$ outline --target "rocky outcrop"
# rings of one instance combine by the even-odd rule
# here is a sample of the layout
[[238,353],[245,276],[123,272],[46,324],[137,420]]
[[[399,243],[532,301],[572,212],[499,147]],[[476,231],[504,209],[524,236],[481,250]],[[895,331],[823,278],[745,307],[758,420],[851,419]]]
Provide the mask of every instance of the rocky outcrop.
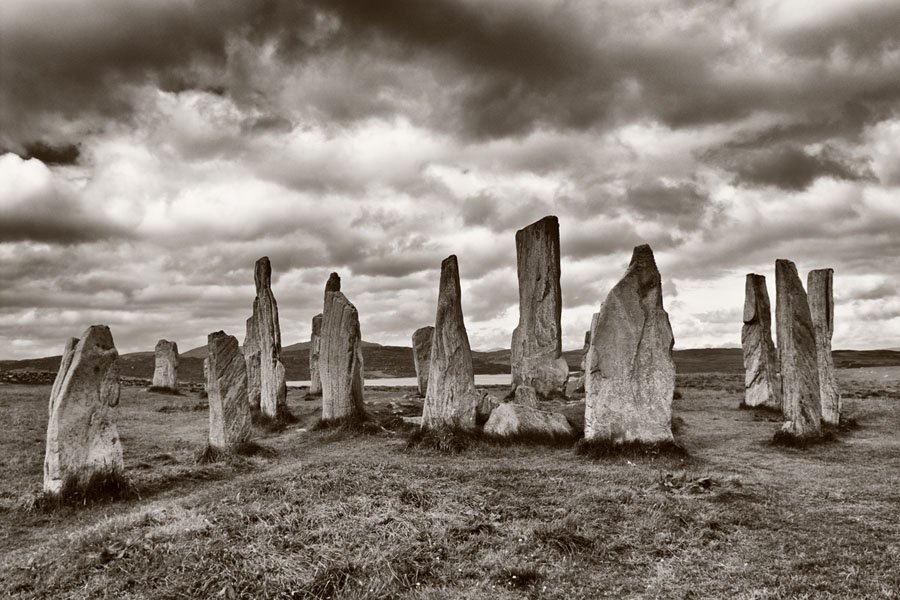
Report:
[[745,377],[744,404],[750,407],[763,407],[781,411],[780,383],[778,379],[778,369],[777,356],[771,332],[771,309],[765,276],[747,273],[745,285],[745,298],[741,338],[742,342]]
[[484,434],[502,437],[514,437],[525,436],[530,437],[571,438],[575,437],[575,432],[564,415],[535,408],[517,403],[503,403],[493,410],[484,427]]
[[321,349],[321,336],[323,317],[322,313],[313,317],[312,322],[311,336],[309,354],[310,384],[308,394],[313,395],[321,395],[322,391],[322,387],[321,376],[319,368]]
[[594,315],[591,328],[591,341],[586,362],[585,439],[615,443],[633,442],[654,443],[673,441],[671,428],[672,402],[675,383],[675,367],[672,355],[674,340],[668,317],[663,305],[661,279],[651,248],[644,245],[636,247],[625,275],[610,291],[598,314]]
[[412,345],[414,364],[416,374],[419,396],[426,396],[434,328],[433,326],[427,326],[414,331],[412,338]]
[[435,429],[448,427],[469,430],[476,430],[478,408],[481,402],[481,396],[475,388],[471,350],[463,318],[457,258],[453,254],[442,262],[434,334],[426,396],[423,408],[423,428]]
[[247,382],[246,365],[236,337],[227,335],[222,330],[208,335],[208,383],[207,388],[209,408],[209,429],[208,442],[210,447],[224,451],[231,451],[237,445],[249,440],[252,432],[251,419],[251,408],[247,401]]
[[776,314],[777,342],[782,388],[782,410],[785,421],[781,430],[782,434],[799,438],[816,437],[821,434],[821,413],[815,329],[813,325],[808,300],[793,262],[781,259],[776,261]]
[[810,311],[815,333],[820,396],[821,418],[823,422],[833,425],[839,424],[841,412],[841,398],[837,384],[832,355],[832,344],[834,313],[833,290],[833,269],[812,270],[808,275],[807,290]]
[[530,386],[542,397],[559,396],[564,395],[569,370],[561,351],[561,308],[559,223],[555,216],[548,216],[516,232],[517,265],[519,292],[519,322],[512,335],[511,356],[512,392],[520,385]]
[[53,494],[59,493],[67,485],[79,486],[95,474],[123,471],[122,447],[117,429],[117,416],[120,392],[117,363],[118,354],[108,327],[104,325],[95,325],[88,328],[80,339],[72,338],[66,343],[58,373],[51,390],[44,467],[43,491]]
[[365,414],[364,403],[364,386],[363,361],[358,313],[355,307],[340,290],[340,279],[336,273],[332,273],[326,286],[323,315],[319,365],[322,387],[322,420],[332,420],[361,416]]
[[[257,362],[256,356],[258,350],[259,380],[259,409],[264,415],[275,418],[286,406],[285,368],[281,361],[281,337],[277,303],[271,289],[271,265],[268,257],[262,257],[256,262],[254,275],[256,290],[256,297],[253,304],[253,314],[247,325],[248,332],[245,342],[254,363],[249,369],[253,378]],[[248,399],[252,404],[255,399],[255,390],[248,392]]]
[[177,349],[177,343],[162,339],[157,342],[155,349],[155,366],[152,384],[153,388],[161,388],[177,392],[178,347]]

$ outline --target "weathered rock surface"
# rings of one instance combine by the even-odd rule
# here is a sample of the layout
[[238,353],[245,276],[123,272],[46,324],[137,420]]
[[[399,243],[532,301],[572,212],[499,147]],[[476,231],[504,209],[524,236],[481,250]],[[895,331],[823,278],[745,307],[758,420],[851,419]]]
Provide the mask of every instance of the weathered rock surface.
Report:
[[[271,289],[271,265],[268,257],[262,257],[256,262],[254,275],[256,290],[256,296],[253,305],[252,323],[248,321],[248,334],[245,343],[249,348],[254,365],[248,370],[252,372],[256,365],[255,350],[258,349],[259,378],[259,409],[265,416],[274,417],[286,406],[286,397],[285,370],[280,358],[281,350],[281,337],[277,303]],[[248,392],[248,401],[253,402],[255,398],[255,392]]]
[[741,335],[745,373],[745,381],[744,404],[751,407],[763,407],[781,410],[781,393],[778,375],[778,364],[776,351],[771,332],[771,310],[765,277],[757,274],[747,274],[745,285],[745,300],[743,314],[743,323]]
[[434,326],[427,326],[414,331],[412,338],[412,344],[414,364],[417,380],[419,395],[425,397],[427,390],[428,378],[434,329]]
[[474,430],[477,426],[477,413],[481,398],[475,387],[471,350],[463,318],[457,258],[452,254],[442,262],[434,333],[426,397],[423,408],[423,427],[434,429],[445,427],[456,427],[466,430]]
[[245,338],[242,350],[245,361],[247,377],[248,402],[252,409],[260,410],[260,351],[257,327],[255,317],[251,316],[246,322]]
[[538,405],[538,397],[536,391],[533,387],[521,385],[516,388],[514,398],[514,403],[525,406],[528,406],[536,409]]
[[785,420],[781,430],[785,434],[797,437],[815,437],[821,434],[821,412],[815,329],[813,325],[807,295],[803,288],[794,263],[788,260],[778,259],[776,263],[776,319],[778,352],[782,387],[782,410]]
[[570,376],[566,384],[566,396],[570,398],[585,391],[585,378],[583,374],[576,376]]
[[841,398],[837,384],[832,355],[832,343],[834,313],[833,290],[833,269],[812,270],[808,275],[807,289],[810,311],[815,333],[820,396],[821,416],[823,422],[836,426],[840,422],[841,406]]
[[247,381],[246,366],[236,337],[225,334],[222,330],[208,335],[208,359],[209,369],[208,380],[209,426],[208,442],[211,447],[224,451],[232,450],[236,445],[249,440],[252,432],[251,419],[251,408],[247,401]]
[[591,342],[586,362],[585,439],[620,443],[636,441],[646,443],[673,441],[671,428],[672,402],[675,383],[675,367],[672,355],[674,340],[667,313],[663,307],[661,278],[650,246],[643,245],[635,248],[625,276],[611,289],[599,313],[594,315],[591,328]]
[[152,384],[153,387],[168,389],[173,391],[177,390],[178,349],[177,343],[162,339],[157,342],[155,349],[155,366]]
[[523,436],[574,437],[575,433],[565,416],[557,413],[540,410],[536,408],[516,403],[503,403],[492,411],[491,415],[484,427],[484,434],[506,437]]
[[363,357],[361,347],[361,336],[357,309],[344,295],[340,290],[340,278],[333,272],[326,285],[322,325],[319,366],[322,386],[322,420],[331,420],[364,415],[364,396]]
[[511,358],[512,391],[520,385],[532,386],[541,397],[564,395],[569,368],[561,353],[561,308],[559,223],[555,216],[548,216],[516,232],[517,265],[519,290],[519,322],[512,335]]
[[484,393],[479,400],[478,406],[476,408],[476,416],[477,422],[482,423],[488,419],[493,410],[497,408],[501,403],[498,398],[488,393]]
[[321,376],[319,368],[321,349],[321,336],[323,317],[322,313],[313,317],[312,322],[311,337],[309,355],[310,385],[308,392],[311,395],[320,395],[322,392]]
[[118,354],[108,326],[95,324],[87,329],[80,340],[72,338],[66,343],[57,377],[51,389],[45,459],[43,489],[49,493],[59,493],[68,480],[84,481],[94,473],[123,471],[122,447],[117,430],[117,410],[120,392],[117,363]]

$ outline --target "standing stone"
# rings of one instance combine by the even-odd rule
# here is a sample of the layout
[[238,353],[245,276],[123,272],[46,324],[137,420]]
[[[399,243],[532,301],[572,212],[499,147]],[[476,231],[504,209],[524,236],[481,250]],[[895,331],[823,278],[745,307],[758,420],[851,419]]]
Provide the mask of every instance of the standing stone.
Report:
[[434,326],[427,326],[414,331],[412,338],[412,345],[414,364],[417,380],[419,395],[425,397],[427,390],[431,353],[433,338]]
[[347,418],[361,417],[365,414],[364,403],[364,394],[363,357],[361,347],[361,336],[357,309],[344,295],[340,290],[340,279],[336,273],[332,273],[326,286],[322,325],[320,352],[320,370],[322,389],[322,419],[326,421]]
[[203,362],[204,386],[204,391],[208,394],[210,386],[209,377],[209,359],[207,355]]
[[588,329],[585,333],[581,359],[580,363],[581,373],[579,376],[569,378],[566,384],[566,397],[572,397],[578,393],[582,393],[585,391],[586,369],[586,361],[590,344],[590,332]]
[[207,384],[209,408],[209,433],[208,440],[210,447],[224,451],[233,450],[235,446],[250,439],[251,431],[251,408],[247,401],[247,380],[246,365],[236,338],[220,331],[208,335],[208,369]]
[[[281,338],[277,304],[271,289],[271,265],[268,257],[262,257],[256,262],[254,275],[256,290],[256,296],[253,305],[252,323],[248,321],[248,334],[245,343],[253,355],[258,348],[259,380],[259,406],[262,413],[269,417],[276,417],[286,406],[286,387],[284,366],[280,359],[281,347]],[[255,400],[255,391],[250,391],[247,396],[252,404]],[[253,357],[252,373],[257,361]]]
[[771,311],[765,276],[756,274],[746,274],[742,332],[741,335],[745,373],[745,382],[744,405],[751,407],[762,407],[781,410],[780,384],[778,380],[777,355],[771,333]]
[[243,348],[243,353],[245,361],[247,377],[248,403],[253,410],[260,410],[260,352],[256,322],[255,318],[252,315],[246,322],[245,338]]
[[779,258],[776,262],[776,318],[778,351],[782,386],[782,409],[785,421],[781,430],[782,434],[800,438],[818,436],[821,432],[821,412],[815,329],[813,325],[807,297],[793,262]]
[[555,216],[548,216],[516,232],[516,240],[519,294],[519,323],[512,334],[511,355],[512,392],[520,385],[531,386],[542,397],[564,394],[569,368],[561,352],[561,308],[559,223]]
[[162,339],[157,342],[155,349],[155,365],[154,374],[152,382],[152,387],[167,389],[173,391],[177,391],[177,382],[178,352],[177,343]]
[[466,430],[474,430],[477,425],[477,413],[481,398],[475,387],[471,350],[463,318],[457,256],[451,255],[442,262],[435,326],[433,334],[428,383],[423,409],[422,428],[435,429],[446,427],[456,427]]
[[117,365],[118,354],[108,326],[95,324],[87,329],[80,340],[72,338],[66,343],[58,374],[51,390],[44,470],[43,491],[53,494],[59,493],[66,485],[84,485],[92,475],[124,470],[122,449],[117,429],[117,408],[119,401],[119,373]]
[[675,381],[675,367],[672,355],[674,340],[668,316],[663,306],[661,279],[651,248],[646,244],[635,248],[625,275],[611,290],[601,308],[593,317],[590,335],[591,340],[586,363],[585,439],[615,443],[635,442],[650,443],[674,441],[671,429],[672,403]]
[[321,335],[323,315],[321,314],[313,316],[309,354],[310,383],[308,395],[321,395],[322,391],[322,385],[319,367],[321,348]]
[[832,355],[832,344],[834,312],[833,293],[833,269],[812,270],[808,275],[807,291],[811,316],[815,330],[818,372],[820,388],[821,417],[824,422],[833,425],[839,425],[841,410],[841,398],[837,385]]

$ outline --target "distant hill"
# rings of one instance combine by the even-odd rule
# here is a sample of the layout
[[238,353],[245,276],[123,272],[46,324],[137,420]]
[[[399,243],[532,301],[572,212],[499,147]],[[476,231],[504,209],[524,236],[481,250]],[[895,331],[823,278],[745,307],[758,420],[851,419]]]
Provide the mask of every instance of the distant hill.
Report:
[[[674,354],[677,372],[684,373],[714,372],[739,373],[743,371],[742,352],[741,348],[677,349]],[[363,341],[363,353],[365,370],[367,378],[390,377],[411,377],[415,375],[411,347],[387,346]],[[900,350],[870,350],[866,351],[836,350],[833,354],[836,368],[852,368],[886,366],[900,366]],[[288,380],[305,380],[309,378],[309,341],[283,347],[282,355]],[[475,374],[497,374],[508,373],[510,368],[510,351],[505,348],[487,352],[472,351]],[[120,355],[119,368],[123,376],[151,378],[154,367],[154,352],[139,352]],[[206,355],[206,347],[199,347],[180,354],[179,378],[186,381],[203,381],[203,360]],[[60,355],[16,361],[0,361],[0,371],[17,370],[58,371]],[[564,356],[572,371],[580,371],[581,349],[564,351]]]

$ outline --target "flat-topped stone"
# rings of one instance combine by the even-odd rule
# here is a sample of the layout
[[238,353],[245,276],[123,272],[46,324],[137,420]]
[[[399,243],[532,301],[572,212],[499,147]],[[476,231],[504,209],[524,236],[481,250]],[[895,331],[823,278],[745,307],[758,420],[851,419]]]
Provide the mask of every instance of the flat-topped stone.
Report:
[[219,331],[208,335],[208,364],[207,387],[209,410],[209,425],[208,442],[210,447],[225,451],[231,451],[238,445],[249,440],[252,432],[251,415],[251,408],[247,400],[247,382],[246,365],[236,338]]
[[777,355],[771,332],[771,309],[765,276],[750,273],[746,275],[742,333],[741,335],[745,376],[744,405],[751,407],[763,407],[777,410],[781,410],[781,392],[778,371]]
[[155,388],[165,389],[173,391],[177,391],[177,374],[179,357],[177,343],[173,341],[162,339],[157,342],[155,349],[155,364],[152,385]]
[[823,422],[832,425],[839,425],[841,413],[841,398],[837,383],[832,354],[832,340],[834,325],[833,268],[810,271],[808,275],[807,290],[810,312],[815,331],[817,364],[819,381],[821,416]]

